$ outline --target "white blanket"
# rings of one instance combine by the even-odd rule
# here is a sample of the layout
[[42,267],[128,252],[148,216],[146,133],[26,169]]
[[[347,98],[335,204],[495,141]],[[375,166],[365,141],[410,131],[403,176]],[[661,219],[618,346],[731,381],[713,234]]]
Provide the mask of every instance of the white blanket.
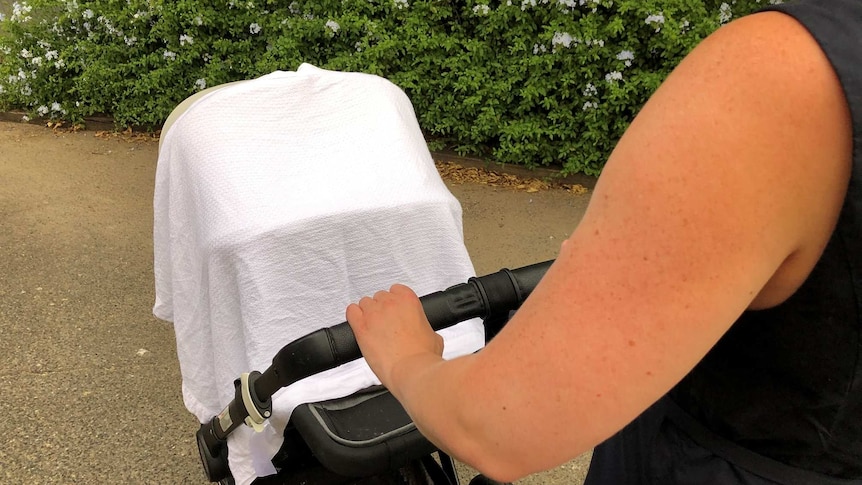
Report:
[[[344,321],[345,306],[396,282],[407,284],[421,295],[461,283],[475,273],[463,242],[460,206],[438,176],[407,96],[392,83],[372,75],[326,71],[304,64],[295,72],[278,72],[207,93],[189,107],[164,134],[157,167],[154,203],[154,231],[156,300],[153,314],[174,323],[185,405],[202,422],[208,421],[234,398],[233,380],[244,372],[266,369],[281,346],[314,330]],[[274,416],[261,434],[242,426],[229,439],[230,467],[239,484],[275,472],[269,460],[281,444],[284,426],[297,404],[343,396],[378,382],[363,359],[296,383],[274,395]],[[447,358],[477,350],[484,343],[481,323],[473,320],[444,331]]]

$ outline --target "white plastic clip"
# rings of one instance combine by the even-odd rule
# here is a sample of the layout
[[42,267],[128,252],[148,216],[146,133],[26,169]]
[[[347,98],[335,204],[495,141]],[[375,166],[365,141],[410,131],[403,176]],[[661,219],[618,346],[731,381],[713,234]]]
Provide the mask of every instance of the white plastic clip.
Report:
[[245,424],[254,429],[255,432],[261,432],[264,428],[265,418],[260,413],[255,405],[250,393],[249,382],[249,373],[243,373],[240,378],[241,391],[244,405],[248,414],[245,420]]

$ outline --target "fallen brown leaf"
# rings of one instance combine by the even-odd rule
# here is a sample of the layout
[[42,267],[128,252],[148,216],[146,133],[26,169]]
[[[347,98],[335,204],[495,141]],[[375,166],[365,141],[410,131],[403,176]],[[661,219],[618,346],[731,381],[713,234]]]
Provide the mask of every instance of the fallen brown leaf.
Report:
[[115,139],[122,140],[126,142],[133,142],[138,143],[145,142],[158,141],[160,136],[160,131],[152,132],[134,132],[131,128],[127,128],[124,132],[112,131],[96,131],[94,136],[98,138],[107,139]]
[[554,188],[564,190],[576,195],[582,195],[588,193],[588,189],[579,184],[558,184],[535,178],[524,178],[511,174],[502,174],[488,169],[472,167],[465,167],[453,162],[444,162],[438,161],[434,163],[443,179],[456,184],[473,183],[496,187],[501,187],[531,193],[547,190]]

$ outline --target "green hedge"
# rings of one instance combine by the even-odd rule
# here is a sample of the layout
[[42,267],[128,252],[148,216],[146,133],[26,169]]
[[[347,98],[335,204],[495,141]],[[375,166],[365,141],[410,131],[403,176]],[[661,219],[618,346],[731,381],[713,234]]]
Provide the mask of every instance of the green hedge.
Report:
[[59,1],[35,0],[10,4],[0,19],[0,109],[22,108],[35,116],[79,122],[90,115],[109,114],[122,126],[158,127],[182,99],[205,87],[266,74],[274,70],[293,70],[303,61],[328,69],[362,71],[387,77],[406,91],[434,148],[451,147],[459,152],[527,166],[558,165],[567,173],[598,174],[613,145],[644,102],[681,58],[704,37],[731,18],[759,8],[759,1],[629,0],[537,0],[481,1],[361,0],[227,1],[97,0]]

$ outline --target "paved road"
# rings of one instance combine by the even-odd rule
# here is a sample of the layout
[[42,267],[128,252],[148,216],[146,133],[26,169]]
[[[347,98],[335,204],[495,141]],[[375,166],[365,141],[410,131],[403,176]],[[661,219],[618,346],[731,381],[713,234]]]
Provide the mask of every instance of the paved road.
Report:
[[[197,423],[182,405],[179,373],[172,327],[150,316],[153,299],[152,256],[152,189],[157,153],[157,143],[98,138],[92,132],[56,133],[38,126],[0,121],[0,271],[0,483],[204,483],[193,438]],[[466,243],[479,274],[550,259],[581,216],[588,198],[559,191],[528,193],[472,184],[449,186],[463,204]],[[585,456],[559,469],[521,481],[525,484],[569,484],[582,482],[586,460]]]

